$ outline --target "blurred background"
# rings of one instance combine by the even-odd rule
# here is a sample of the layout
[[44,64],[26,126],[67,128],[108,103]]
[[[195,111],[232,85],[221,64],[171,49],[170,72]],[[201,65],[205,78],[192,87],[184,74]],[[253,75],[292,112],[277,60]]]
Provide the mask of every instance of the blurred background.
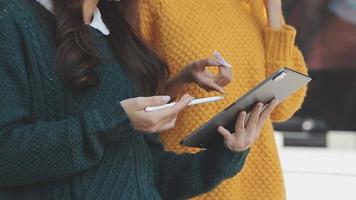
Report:
[[280,150],[282,164],[284,172],[288,199],[294,200],[307,199],[331,199],[352,200],[356,199],[356,0],[283,0],[284,12],[288,23],[296,27],[298,31],[297,44],[303,52],[313,80],[309,86],[308,94],[303,107],[292,119],[284,123],[275,124],[277,140]]

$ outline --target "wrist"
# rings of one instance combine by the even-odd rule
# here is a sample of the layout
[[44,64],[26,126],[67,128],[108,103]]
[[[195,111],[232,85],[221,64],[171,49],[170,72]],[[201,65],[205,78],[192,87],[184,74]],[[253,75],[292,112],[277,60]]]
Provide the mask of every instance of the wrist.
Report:
[[187,71],[183,69],[183,70],[176,74],[176,75],[169,79],[167,85],[169,84],[172,85],[172,84],[177,85],[177,84],[180,85],[185,85],[189,84],[193,82],[192,78]]
[[172,97],[172,99],[174,99],[179,96],[179,95],[182,91],[186,89],[186,88],[191,82],[191,80],[186,76],[180,73],[178,73],[178,74],[168,80],[165,86],[164,91],[163,93]]
[[283,13],[282,8],[282,4],[280,0],[269,0],[266,5],[266,7],[268,15],[269,27],[275,30],[280,30],[284,24]]

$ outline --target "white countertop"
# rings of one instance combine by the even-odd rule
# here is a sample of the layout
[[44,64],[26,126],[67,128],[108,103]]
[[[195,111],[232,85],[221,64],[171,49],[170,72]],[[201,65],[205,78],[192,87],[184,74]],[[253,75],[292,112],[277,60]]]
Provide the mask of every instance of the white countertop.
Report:
[[335,150],[324,148],[285,147],[280,149],[280,155],[284,174],[288,200],[314,200],[318,199],[327,200],[356,200],[356,150]]

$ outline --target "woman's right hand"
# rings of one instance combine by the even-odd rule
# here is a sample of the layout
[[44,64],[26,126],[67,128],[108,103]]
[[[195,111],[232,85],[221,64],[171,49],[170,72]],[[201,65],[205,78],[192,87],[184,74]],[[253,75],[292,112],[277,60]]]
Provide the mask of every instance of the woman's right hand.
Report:
[[174,128],[178,114],[195,98],[187,94],[180,99],[174,107],[172,107],[156,111],[150,112],[146,112],[144,109],[147,107],[164,105],[170,101],[170,97],[168,96],[139,97],[125,100],[121,101],[121,105],[127,114],[132,124],[134,129],[144,132],[149,133],[154,133],[168,130]]
[[[188,81],[196,84],[208,92],[213,91],[220,92],[218,93],[225,94],[224,87],[229,84],[232,80],[233,76],[231,67],[222,66],[220,62],[216,59],[208,58],[203,59],[195,61],[188,64],[175,76],[179,77],[184,80],[190,80]],[[208,67],[219,67],[219,74],[214,74],[208,71]]]

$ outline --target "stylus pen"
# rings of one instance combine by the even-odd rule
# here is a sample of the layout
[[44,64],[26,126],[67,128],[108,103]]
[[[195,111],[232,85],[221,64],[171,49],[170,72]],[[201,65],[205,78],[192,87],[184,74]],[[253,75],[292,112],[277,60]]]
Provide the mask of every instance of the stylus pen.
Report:
[[[193,105],[206,103],[215,102],[220,100],[224,98],[223,96],[216,96],[214,97],[210,97],[206,98],[196,99],[192,100],[188,105]],[[159,110],[175,106],[177,104],[174,102],[172,103],[167,104],[160,106],[150,107],[146,107],[145,110],[146,112],[150,112]]]

